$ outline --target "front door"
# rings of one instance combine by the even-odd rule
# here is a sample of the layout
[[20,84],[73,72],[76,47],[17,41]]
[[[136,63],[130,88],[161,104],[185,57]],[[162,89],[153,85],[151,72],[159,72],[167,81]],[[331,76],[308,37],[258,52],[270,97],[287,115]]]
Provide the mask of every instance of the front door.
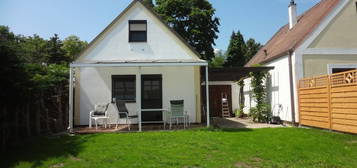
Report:
[[[141,78],[142,84],[141,82],[142,94],[141,100],[142,102],[142,109],[162,109],[162,75],[142,75]],[[163,121],[162,111],[149,111],[147,112],[143,111],[142,114],[142,121],[145,122],[159,122]]]

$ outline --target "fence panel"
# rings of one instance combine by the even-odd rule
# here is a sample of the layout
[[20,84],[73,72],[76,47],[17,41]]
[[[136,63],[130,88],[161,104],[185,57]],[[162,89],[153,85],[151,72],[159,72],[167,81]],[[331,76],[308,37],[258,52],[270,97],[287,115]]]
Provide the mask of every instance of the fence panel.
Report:
[[300,124],[310,126],[323,128],[352,133],[357,133],[357,70],[334,74],[303,79],[299,81],[299,88],[298,92],[299,96],[299,104]]
[[300,120],[300,124],[305,125],[317,127],[329,129],[330,125],[329,106],[329,101],[328,80],[329,80],[328,76],[318,76],[320,77],[307,78],[299,81],[299,87],[300,85],[299,92],[299,98]]
[[331,129],[339,131],[357,133],[357,71],[347,71],[349,72],[342,73],[332,74],[330,78],[330,87],[331,92],[330,96],[331,104]]

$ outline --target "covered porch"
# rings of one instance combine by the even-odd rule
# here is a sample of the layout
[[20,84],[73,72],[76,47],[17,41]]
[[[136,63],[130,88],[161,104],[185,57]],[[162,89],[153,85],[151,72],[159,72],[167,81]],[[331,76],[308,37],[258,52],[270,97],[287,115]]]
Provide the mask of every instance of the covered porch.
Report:
[[[112,80],[109,76],[112,78],[117,74],[124,75],[132,75],[135,79],[135,94],[133,102],[128,102],[129,106],[129,111],[135,111],[137,115],[136,122],[133,122],[132,130],[142,131],[151,130],[158,130],[162,129],[166,119],[164,111],[170,111],[168,103],[172,100],[179,99],[185,100],[185,104],[189,110],[190,119],[192,123],[198,120],[195,113],[199,112],[206,117],[205,127],[210,125],[209,112],[209,99],[204,100],[198,99],[194,94],[190,95],[180,95],[191,91],[190,88],[193,82],[189,83],[185,86],[182,86],[182,81],[191,79],[180,78],[179,76],[185,76],[195,75],[195,68],[205,67],[206,71],[204,79],[208,82],[208,66],[207,62],[201,60],[197,61],[173,60],[167,61],[155,61],[142,61],[138,62],[134,61],[126,62],[100,62],[74,63],[70,65],[69,98],[69,131],[74,132],[78,131],[91,132],[87,127],[89,109],[100,100],[113,104],[113,94],[106,91],[112,89],[113,83],[108,81]],[[143,98],[146,93],[143,85],[143,81],[154,76],[162,78],[162,91],[161,106],[151,106],[152,103]],[[98,132],[110,132],[123,131],[126,129],[125,125],[121,125],[117,128],[112,126],[116,116],[112,117],[109,130],[100,128]],[[162,118],[153,122],[149,119],[148,111],[162,112]],[[105,94],[102,95],[99,90],[104,87],[94,82],[98,79],[102,80],[107,83]],[[81,90],[80,99],[74,98],[74,88]],[[80,113],[80,120],[75,124],[75,111]],[[201,110],[201,105],[196,101],[205,102],[206,110]],[[87,97],[88,101],[83,101],[84,93]],[[201,91],[208,94],[208,86],[206,89]],[[94,97],[105,97],[101,99],[92,98]],[[195,127],[203,125],[201,124],[194,124]],[[93,83],[91,86],[85,83]],[[83,83],[78,84],[79,80]],[[85,76],[89,79],[86,79],[82,76]],[[188,87],[186,92],[185,87]],[[93,76],[90,78],[87,76]],[[77,108],[81,108],[79,111]],[[200,75],[198,70],[198,75]],[[86,75],[82,74],[87,73]]]

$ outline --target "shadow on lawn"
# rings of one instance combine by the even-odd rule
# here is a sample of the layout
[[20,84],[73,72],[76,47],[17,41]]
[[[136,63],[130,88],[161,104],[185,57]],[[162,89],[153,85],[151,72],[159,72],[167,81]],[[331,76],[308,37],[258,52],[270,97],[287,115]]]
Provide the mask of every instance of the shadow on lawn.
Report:
[[212,119],[213,123],[214,126],[218,128],[233,130],[244,129],[248,129],[248,126],[244,123],[236,121],[233,121],[226,118],[222,118],[216,117]]
[[247,132],[254,131],[254,129],[248,128],[224,128],[216,127],[212,127],[204,130],[215,132],[219,132],[217,131],[224,132]]
[[84,138],[83,136],[62,136],[40,137],[34,138],[27,143],[16,147],[6,154],[2,154],[1,158],[0,167],[14,167],[21,162],[27,162],[31,163],[32,167],[37,167],[42,166],[43,162],[51,158],[68,157],[76,157],[79,152],[83,149],[83,143],[92,137],[97,135],[89,135]]

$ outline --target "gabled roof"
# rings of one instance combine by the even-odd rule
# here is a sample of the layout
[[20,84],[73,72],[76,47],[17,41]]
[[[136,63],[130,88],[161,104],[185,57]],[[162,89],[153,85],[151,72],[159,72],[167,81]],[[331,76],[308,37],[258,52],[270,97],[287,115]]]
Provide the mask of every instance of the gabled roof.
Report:
[[310,9],[298,17],[298,20],[295,26],[289,31],[289,24],[284,25],[266,44],[263,48],[258,51],[258,53],[244,66],[251,66],[255,64],[260,64],[265,63],[278,58],[289,54],[289,51],[293,51],[301,45],[304,41],[320,24],[330,13],[337,5],[342,0],[321,0],[320,2]]
[[180,35],[165,22],[153,9],[153,8],[149,6],[140,0],[133,0],[114,20],[100,33],[89,43],[87,47],[80,52],[76,57],[76,60],[88,50],[99,40],[102,35],[103,37],[105,33],[119,20],[124,16],[126,12],[130,10],[136,3],[139,3],[146,9],[157,19],[172,33],[177,37],[179,41],[183,43],[194,55],[196,57],[195,60],[199,62],[207,62],[204,60],[200,59],[200,54]]

